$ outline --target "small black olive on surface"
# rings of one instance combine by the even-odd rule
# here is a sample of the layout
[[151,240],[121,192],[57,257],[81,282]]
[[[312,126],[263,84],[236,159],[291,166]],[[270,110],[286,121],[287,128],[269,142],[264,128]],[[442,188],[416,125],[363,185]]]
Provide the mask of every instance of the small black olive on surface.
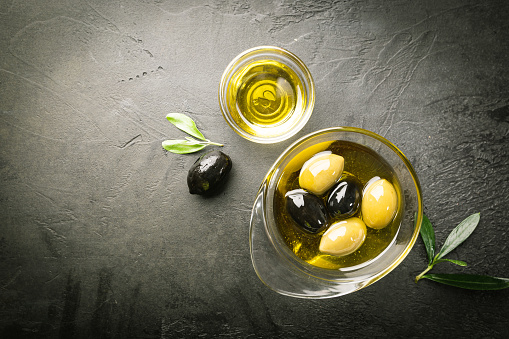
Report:
[[358,210],[360,206],[362,198],[362,187],[359,181],[353,177],[347,177],[340,180],[332,189],[327,199],[327,209],[330,215],[334,218],[347,218],[354,215]]
[[316,196],[301,189],[296,189],[286,193],[285,197],[286,203],[286,208],[289,214],[296,223],[304,230],[311,233],[316,233],[323,229],[327,224],[327,212],[324,204],[322,200]]
[[187,178],[187,182],[190,194],[208,195],[212,195],[218,192],[218,191],[224,184],[232,167],[232,162],[229,156],[220,151],[213,151],[203,155],[199,158],[196,161],[189,170]]

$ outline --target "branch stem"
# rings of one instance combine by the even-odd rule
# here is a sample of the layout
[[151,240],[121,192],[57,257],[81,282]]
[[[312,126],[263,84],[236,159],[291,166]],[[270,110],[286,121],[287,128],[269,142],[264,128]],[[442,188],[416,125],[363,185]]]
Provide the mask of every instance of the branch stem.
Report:
[[422,273],[417,276],[416,275],[415,282],[416,284],[422,277],[423,276],[429,271],[433,268],[434,264],[430,264],[432,265],[428,265],[428,266]]
[[207,145],[224,146],[223,144],[213,142],[207,139],[203,140],[197,140],[193,138],[189,137],[184,138],[190,142],[190,143],[202,145],[208,146]]
[[221,147],[224,146],[223,144],[212,142],[211,141],[207,139],[208,144],[210,145],[221,146]]

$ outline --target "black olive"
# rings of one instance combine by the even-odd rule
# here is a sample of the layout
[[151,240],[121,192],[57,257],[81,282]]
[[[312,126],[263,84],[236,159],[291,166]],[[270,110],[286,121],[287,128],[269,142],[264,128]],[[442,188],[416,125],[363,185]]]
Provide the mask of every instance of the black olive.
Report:
[[336,184],[331,191],[327,199],[327,209],[331,216],[335,218],[347,218],[355,214],[358,210],[360,206],[362,198],[362,187],[359,181],[353,177],[345,177]]
[[188,173],[187,180],[190,194],[208,195],[212,195],[218,192],[225,182],[232,167],[232,162],[229,156],[219,151],[213,151],[203,155],[193,164]]
[[322,200],[316,196],[301,189],[290,191],[285,195],[286,204],[286,208],[289,214],[296,223],[302,228],[308,232],[313,233],[317,233],[327,225],[327,212],[324,204]]

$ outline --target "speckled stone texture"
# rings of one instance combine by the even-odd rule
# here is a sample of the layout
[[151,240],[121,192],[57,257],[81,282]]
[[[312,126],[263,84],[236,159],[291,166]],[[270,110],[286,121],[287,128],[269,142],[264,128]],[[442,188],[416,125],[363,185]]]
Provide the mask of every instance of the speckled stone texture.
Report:
[[[351,295],[328,300],[304,300],[280,296],[263,285],[251,266],[248,238],[251,207],[262,178],[281,151],[301,136],[322,128],[345,125],[367,128],[388,138],[408,156],[420,177],[426,213],[435,226],[439,245],[465,216],[481,211],[481,223],[472,236],[448,257],[467,261],[467,269],[444,263],[433,271],[485,274],[509,278],[508,248],[509,188],[509,3],[505,1],[238,1],[0,0],[0,338],[291,338],[386,337],[502,338],[508,331],[509,290],[482,292],[462,290],[423,280],[416,285],[412,279],[426,267],[426,253],[420,238],[404,262],[379,282]],[[294,138],[275,145],[257,145],[241,138],[227,126],[218,108],[217,89],[224,68],[239,52],[258,45],[276,45],[294,52],[308,65],[317,85],[315,111],[305,128]],[[168,112],[188,113],[209,139],[226,144],[221,150],[233,159],[232,174],[222,195],[207,199],[187,193],[186,172],[199,155],[166,154],[160,141],[185,135],[164,119]]]

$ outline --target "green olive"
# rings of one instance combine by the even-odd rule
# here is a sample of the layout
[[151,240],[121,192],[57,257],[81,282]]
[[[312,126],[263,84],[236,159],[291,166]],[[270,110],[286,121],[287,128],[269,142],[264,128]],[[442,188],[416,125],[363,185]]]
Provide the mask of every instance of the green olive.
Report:
[[362,220],[355,217],[353,217],[348,219],[337,222],[331,225],[327,231],[323,235],[320,242],[319,250],[324,253],[336,256],[344,256],[355,252],[363,243],[366,237],[367,230],[366,226]]
[[299,176],[299,183],[300,187],[308,191],[317,195],[321,195],[328,191],[340,178],[344,167],[344,158],[328,151],[318,153],[303,164]]
[[385,179],[378,179],[368,186],[366,188],[362,198],[361,209],[362,217],[366,225],[374,229],[381,229],[390,224],[396,214],[398,201],[396,190],[392,184]]

